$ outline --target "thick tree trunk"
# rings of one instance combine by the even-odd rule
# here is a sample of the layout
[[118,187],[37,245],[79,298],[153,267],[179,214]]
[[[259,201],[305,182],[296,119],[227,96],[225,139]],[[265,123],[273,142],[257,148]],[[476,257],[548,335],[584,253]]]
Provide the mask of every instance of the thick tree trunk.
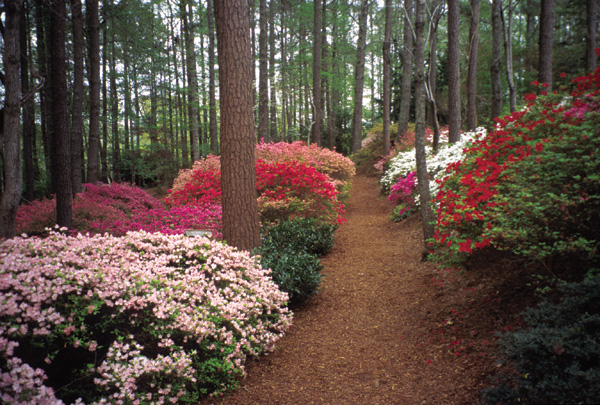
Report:
[[73,51],[74,65],[72,110],[71,131],[71,144],[72,182],[73,193],[76,194],[82,191],[83,174],[82,169],[83,135],[84,70],[84,45],[83,24],[82,7],[81,0],[71,0],[73,32]]
[[539,47],[539,82],[547,84],[550,91],[552,87],[552,71],[553,49],[553,35],[554,13],[554,0],[541,0],[540,24]]
[[56,172],[53,178],[55,182],[54,189],[56,193],[57,224],[61,227],[72,228],[72,193],[70,147],[67,121],[67,91],[66,68],[66,51],[65,47],[66,33],[66,0],[54,0],[53,5],[53,12],[51,16],[50,39],[51,51],[51,80],[52,100],[51,104],[52,124],[52,137],[53,145],[51,158],[54,162],[52,167]]
[[490,120],[493,123],[494,118],[499,117],[501,113],[502,103],[501,73],[502,63],[502,23],[501,19],[502,7],[502,0],[492,0],[492,60],[490,66],[491,83],[492,93],[491,115]]
[[256,181],[254,152],[255,130],[253,111],[251,50],[250,46],[249,29],[248,4],[246,0],[231,0],[226,3],[219,1],[215,2],[215,11],[220,82],[221,136],[222,194],[223,216],[223,235],[228,244],[244,250],[251,250],[260,244],[258,213],[256,194]]
[[432,223],[433,219],[430,204],[431,199],[429,187],[429,179],[426,162],[425,141],[425,113],[426,105],[424,60],[425,40],[425,18],[424,14],[425,4],[425,0],[416,0],[416,16],[415,29],[416,35],[415,58],[415,105],[416,109],[415,130],[415,149],[417,168],[418,188],[419,186],[422,225],[424,240],[424,256],[428,249],[428,244],[427,240],[433,237],[433,227]]
[[471,16],[469,30],[469,54],[467,80],[467,130],[472,131],[477,128],[477,103],[476,99],[477,95],[477,69],[478,65],[477,60],[478,56],[479,32],[479,10],[480,0],[470,0]]
[[20,49],[19,36],[20,14],[23,4],[22,0],[5,0],[5,21],[3,65],[5,76],[4,126],[0,130],[0,151],[4,156],[3,174],[4,180],[4,189],[0,197],[0,237],[9,238],[15,236],[15,225],[16,213],[21,196],[22,179],[21,174],[20,143],[20,107],[21,89],[19,73],[19,65]]
[[314,124],[312,127],[312,142],[322,147],[324,121],[324,117],[322,99],[321,72],[322,42],[322,7],[321,0],[314,0],[313,5],[314,14],[313,35],[313,109],[314,113],[313,118]]
[[269,142],[268,126],[269,124],[269,110],[268,87],[268,13],[266,0],[260,0],[259,9],[260,16],[259,21],[260,30],[259,37],[259,80],[258,133],[259,140],[264,140],[265,142]]
[[392,0],[385,0],[385,22],[383,48],[383,129],[383,156],[389,155],[390,151],[390,105],[391,91],[390,87],[391,65],[391,57],[390,53],[391,43],[391,28],[392,6]]
[[449,142],[454,143],[460,141],[461,119],[460,79],[460,53],[459,44],[460,33],[459,29],[460,15],[459,0],[448,0],[448,88]]
[[407,130],[410,117],[411,93],[412,81],[414,42],[413,21],[414,0],[404,0],[404,5],[405,11],[404,20],[403,41],[404,39],[402,61],[403,67],[401,89],[400,114],[399,112],[398,129],[397,135],[398,139],[402,138]]
[[99,15],[99,4],[98,0],[86,0],[87,29],[89,37],[89,68],[88,72],[90,113],[87,162],[87,181],[94,184],[100,180],[99,165],[100,141],[100,50],[99,33],[100,35]]
[[365,62],[366,40],[366,35],[370,0],[361,0],[359,19],[359,30],[357,48],[357,56],[355,68],[355,80],[354,105],[352,131],[352,153],[356,153],[361,148],[362,134],[362,120],[363,98]]
[[[36,158],[34,154],[35,148],[35,110],[34,97],[30,97],[24,101],[22,112],[23,116],[23,126],[22,130],[23,136],[23,154],[24,172],[25,188],[23,198],[29,202],[35,200],[35,192]],[[27,93],[30,89],[29,55],[28,45],[30,42],[30,32],[27,28],[27,23],[28,7],[31,7],[31,3],[24,3],[20,15],[20,25],[19,29],[20,35],[20,50],[21,86],[23,95]]]
[[598,9],[597,0],[587,0],[587,27],[586,50],[586,68],[588,72],[595,72],[597,65],[597,56],[595,50],[597,46],[597,17]]

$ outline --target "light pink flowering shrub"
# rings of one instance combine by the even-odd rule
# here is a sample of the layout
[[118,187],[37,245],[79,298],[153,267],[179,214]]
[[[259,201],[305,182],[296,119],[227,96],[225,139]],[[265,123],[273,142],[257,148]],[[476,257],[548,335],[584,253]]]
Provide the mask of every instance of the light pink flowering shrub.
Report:
[[27,403],[38,403],[37,398],[52,398],[53,392],[66,402],[71,403],[81,397],[85,403],[166,403],[171,402],[195,404],[205,395],[220,392],[234,385],[237,377],[244,374],[245,358],[272,350],[275,343],[289,327],[292,317],[286,306],[288,298],[271,280],[270,271],[262,269],[256,259],[223,244],[203,237],[168,236],[158,233],[134,232],[122,237],[104,235],[71,237],[53,232],[46,239],[17,237],[0,243],[0,383],[5,393]]

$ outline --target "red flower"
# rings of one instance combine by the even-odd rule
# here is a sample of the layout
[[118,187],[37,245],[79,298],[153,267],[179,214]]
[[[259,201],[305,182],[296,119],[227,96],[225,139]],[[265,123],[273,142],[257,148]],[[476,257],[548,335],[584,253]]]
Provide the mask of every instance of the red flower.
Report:
[[533,94],[528,94],[524,96],[525,101],[532,102],[536,100],[537,98],[537,96]]

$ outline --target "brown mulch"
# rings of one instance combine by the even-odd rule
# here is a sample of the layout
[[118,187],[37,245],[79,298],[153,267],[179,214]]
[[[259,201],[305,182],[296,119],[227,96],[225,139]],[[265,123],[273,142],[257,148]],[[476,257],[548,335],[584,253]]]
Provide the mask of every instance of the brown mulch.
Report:
[[524,283],[505,271],[501,257],[484,260],[467,273],[437,270],[433,264],[421,261],[423,242],[418,214],[398,224],[390,220],[391,207],[380,194],[376,178],[358,174],[354,181],[347,207],[346,222],[339,228],[334,249],[322,259],[324,278],[319,293],[295,312],[294,324],[280,341],[276,351],[252,361],[247,367],[247,376],[236,391],[219,398],[208,399],[205,403],[246,404],[456,404],[478,403],[481,389],[489,384],[489,377],[498,367],[494,331],[510,328],[524,300],[531,295],[529,291],[515,290]]

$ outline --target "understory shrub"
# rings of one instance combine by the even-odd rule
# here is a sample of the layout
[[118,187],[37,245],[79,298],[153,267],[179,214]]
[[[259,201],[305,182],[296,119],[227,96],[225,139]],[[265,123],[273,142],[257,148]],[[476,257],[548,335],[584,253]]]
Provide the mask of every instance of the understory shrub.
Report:
[[279,286],[281,290],[289,294],[291,304],[297,304],[303,301],[317,291],[322,277],[321,272],[322,267],[318,257],[327,253],[333,248],[334,236],[337,226],[332,224],[320,222],[313,219],[296,218],[262,228],[262,245],[254,252],[260,256],[263,268],[268,268],[272,270],[273,279]]
[[[85,184],[84,191],[76,196],[73,201],[73,233],[81,232],[94,234],[107,232],[114,236],[122,236],[131,231],[160,232],[166,234],[181,234],[187,229],[208,229],[217,238],[221,237],[222,219],[222,211],[220,205],[209,203],[198,205],[181,205],[167,210],[159,199],[151,196],[143,190],[132,185],[120,183],[113,183],[109,185],[99,185]],[[31,235],[46,235],[48,228],[52,228],[56,222],[56,199],[45,199],[19,206],[16,218],[17,233]]]
[[500,345],[506,359],[513,368],[513,372],[502,375],[491,388],[484,390],[483,397],[487,403],[556,403],[567,404],[596,403],[600,397],[600,276],[586,278],[583,282],[568,284],[560,288],[565,296],[557,303],[546,301],[534,308],[527,309],[524,318],[528,328],[514,332],[503,333]]
[[447,166],[448,176],[439,182],[440,191],[434,201],[437,207],[437,220],[434,238],[435,257],[448,265],[459,264],[475,251],[490,245],[532,261],[551,262],[556,258],[571,259],[597,266],[600,238],[600,156],[597,151],[600,146],[600,69],[594,73],[574,80],[576,88],[569,94],[545,94],[541,85],[541,96],[529,94],[525,97],[528,103],[525,109],[498,120],[498,126],[490,135],[477,141],[465,151],[465,159]]
[[46,239],[17,237],[0,243],[0,388],[3,403],[147,403],[168,403],[197,404],[202,397],[234,387],[238,377],[244,374],[244,363],[247,357],[270,351],[291,323],[291,314],[286,307],[288,298],[272,281],[270,271],[262,269],[257,259],[218,242],[202,237],[169,236],[158,233],[134,232],[122,237],[104,235],[71,237],[53,232]]

